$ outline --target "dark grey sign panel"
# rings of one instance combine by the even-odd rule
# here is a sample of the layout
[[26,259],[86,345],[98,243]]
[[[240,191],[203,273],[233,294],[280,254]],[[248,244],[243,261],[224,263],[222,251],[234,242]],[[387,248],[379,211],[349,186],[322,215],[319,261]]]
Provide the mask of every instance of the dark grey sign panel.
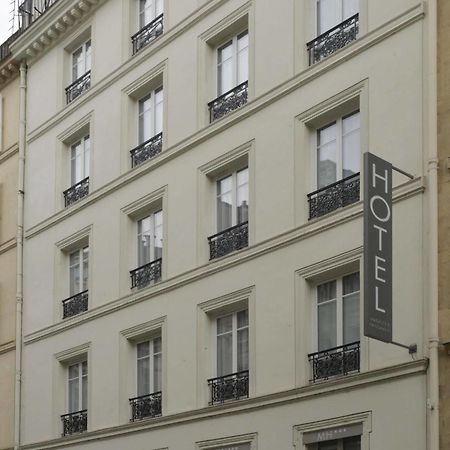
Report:
[[307,432],[303,434],[303,444],[306,445],[327,441],[341,439],[355,436],[362,435],[363,427],[362,423],[358,423],[356,424],[342,425],[342,426],[326,429],[315,431]]
[[385,342],[392,342],[392,164],[368,152],[364,156],[364,335]]

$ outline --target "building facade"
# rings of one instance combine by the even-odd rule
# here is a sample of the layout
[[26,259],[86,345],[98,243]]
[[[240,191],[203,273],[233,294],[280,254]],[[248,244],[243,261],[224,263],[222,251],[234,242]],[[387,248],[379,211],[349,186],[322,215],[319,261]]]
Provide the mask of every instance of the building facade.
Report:
[[[434,279],[430,239],[434,236],[431,155],[436,132],[432,124],[433,71],[424,62],[434,58],[431,44],[436,18],[433,4],[404,0],[325,0],[269,2],[261,0],[65,0],[43,5],[24,4],[31,26],[10,45],[15,60],[21,62],[26,101],[24,245],[24,292],[20,435],[22,449],[79,448],[217,449],[374,450],[384,448],[432,449],[437,409],[427,362],[433,360],[428,289]],[[362,269],[362,154],[369,150],[415,176],[410,180],[394,176],[394,337],[397,342],[418,344],[416,353],[363,336]]]
[[19,108],[19,80],[17,68],[10,53],[1,49],[6,47],[0,47],[0,268],[0,405],[0,449],[11,449],[14,444],[14,434],[16,346],[16,248],[17,225],[18,155]]
[[450,68],[450,50],[448,45],[450,34],[450,4],[441,0],[438,4],[438,73],[438,147],[440,168],[439,173],[439,330],[440,340],[444,345],[440,347],[439,362],[440,400],[440,448],[444,450],[450,447],[450,307],[450,303],[448,294],[449,282],[447,274],[449,267],[449,253],[448,232],[450,224],[450,218],[448,204],[450,189],[448,142],[450,142],[450,134],[448,128],[450,101],[450,85],[448,79],[448,75]]

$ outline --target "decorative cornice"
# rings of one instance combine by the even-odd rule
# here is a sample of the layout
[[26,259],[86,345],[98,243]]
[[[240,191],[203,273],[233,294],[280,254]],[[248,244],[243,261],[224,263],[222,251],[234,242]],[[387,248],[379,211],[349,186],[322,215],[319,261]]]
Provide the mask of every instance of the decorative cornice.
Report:
[[400,364],[344,377],[337,380],[308,385],[272,394],[255,397],[214,407],[207,407],[169,415],[145,421],[122,424],[112,427],[88,432],[78,435],[22,445],[21,450],[35,450],[59,449],[79,444],[127,435],[132,433],[155,430],[165,427],[177,425],[229,415],[248,412],[298,402],[308,401],[318,396],[322,396],[369,387],[370,384],[390,383],[395,380],[413,376],[416,377],[425,375],[428,365],[428,360],[422,359]]

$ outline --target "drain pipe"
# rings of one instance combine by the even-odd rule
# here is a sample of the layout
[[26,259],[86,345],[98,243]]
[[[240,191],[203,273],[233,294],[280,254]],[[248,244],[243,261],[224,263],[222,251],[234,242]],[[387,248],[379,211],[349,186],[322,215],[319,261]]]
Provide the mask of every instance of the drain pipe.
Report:
[[428,231],[429,235],[428,248],[429,277],[428,318],[428,349],[429,365],[427,375],[427,450],[439,450],[439,384],[438,347],[439,343],[438,316],[438,304],[439,300],[438,293],[438,163],[437,140],[437,28],[438,24],[437,17],[437,0],[429,0],[428,5],[427,35],[428,42],[424,49],[428,57],[424,70],[424,74],[427,78],[428,84],[426,104],[427,104],[428,130],[428,138],[425,142],[428,149],[428,194],[429,210]]
[[20,431],[21,425],[21,389],[22,367],[22,347],[23,343],[22,334],[23,281],[23,248],[24,226],[24,183],[25,161],[26,131],[26,100],[27,78],[27,67],[25,62],[22,62],[20,68],[19,105],[19,145],[18,168],[18,186],[17,209],[17,227],[16,246],[17,260],[16,271],[17,275],[16,290],[16,363],[15,386],[14,434],[14,450],[19,450],[21,435]]

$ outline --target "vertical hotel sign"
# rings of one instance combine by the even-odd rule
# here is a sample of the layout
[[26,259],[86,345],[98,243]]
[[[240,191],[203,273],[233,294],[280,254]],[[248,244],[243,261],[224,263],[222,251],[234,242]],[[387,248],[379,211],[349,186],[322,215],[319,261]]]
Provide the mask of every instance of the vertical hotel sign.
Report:
[[386,161],[366,151],[364,155],[364,335],[385,342],[392,342],[392,165]]

